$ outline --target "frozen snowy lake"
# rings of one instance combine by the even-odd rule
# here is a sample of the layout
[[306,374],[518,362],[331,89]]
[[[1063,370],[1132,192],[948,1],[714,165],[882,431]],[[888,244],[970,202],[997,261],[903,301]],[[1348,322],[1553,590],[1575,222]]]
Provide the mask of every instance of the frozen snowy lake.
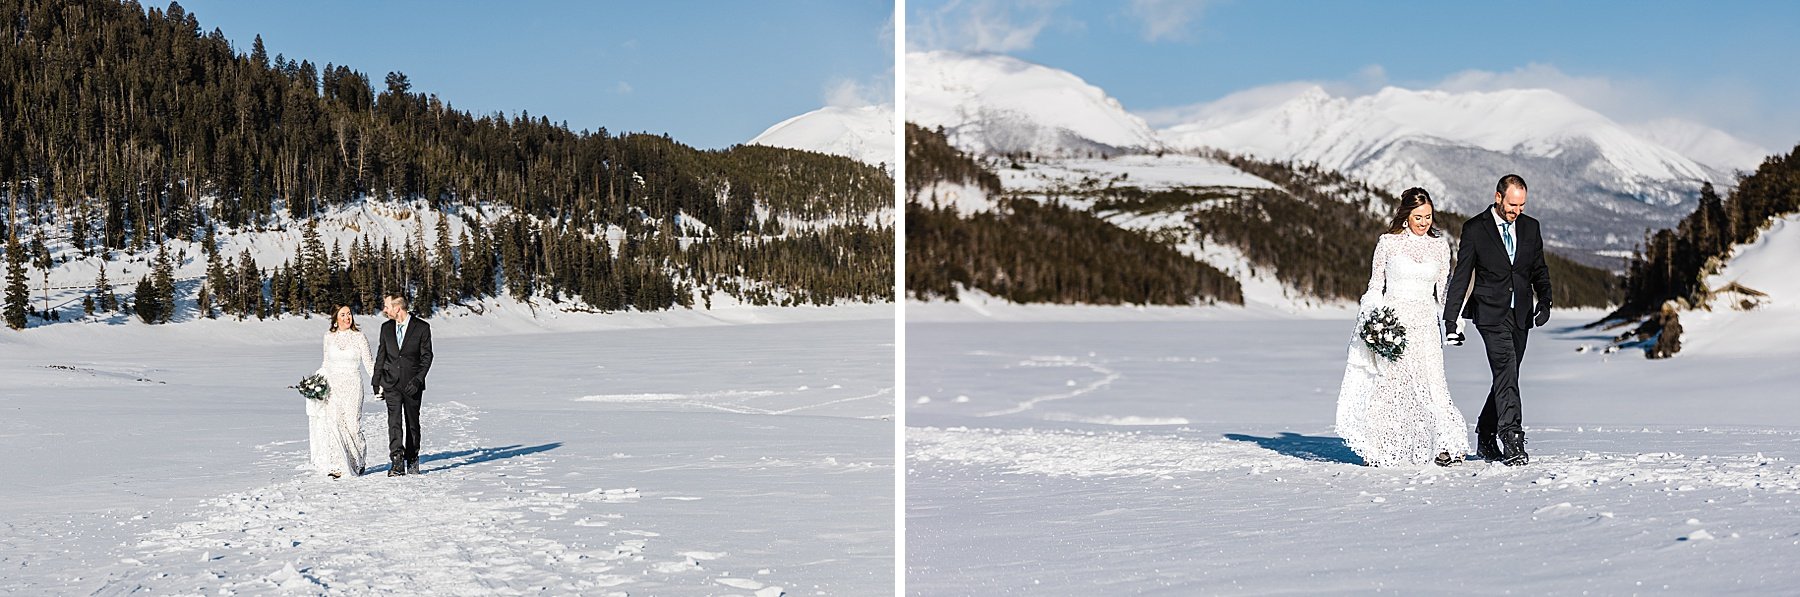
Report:
[[[583,331],[519,333],[545,324],[503,325],[471,318],[433,322],[437,357],[423,401],[422,476],[387,479],[385,411],[377,401],[365,403],[364,427],[373,475],[336,481],[304,470],[306,422],[300,396],[285,387],[318,366],[324,319],[252,323],[200,322],[163,326],[67,325],[0,334],[0,529],[0,591],[28,594],[269,593],[496,595],[503,594],[880,594],[894,586],[893,325],[891,304],[841,310],[819,321],[775,313],[772,324],[661,327],[640,317],[615,330],[588,320]],[[358,318],[372,338],[376,317]]]
[[[1596,312],[1558,312],[1549,329],[1533,333],[1523,368],[1523,407],[1534,464],[1520,469],[1474,462],[1446,469],[1398,470],[1363,467],[1331,430],[1351,318],[1294,319],[1202,309],[1186,320],[1163,309],[1135,318],[1125,309],[1009,309],[992,320],[1032,313],[1048,321],[983,321],[909,304],[907,408],[907,587],[917,595],[1311,593],[1397,591],[1404,593],[1698,593],[1791,591],[1800,576],[1800,429],[1800,409],[1793,402],[1800,348],[1771,343],[1728,350],[1702,339],[1674,361],[1648,361],[1638,353],[1576,352],[1577,346],[1603,346],[1603,334],[1569,329],[1598,317]],[[1489,376],[1479,338],[1446,351],[1450,388],[1471,426],[1484,400]],[[936,322],[910,318],[915,311],[939,316]]]

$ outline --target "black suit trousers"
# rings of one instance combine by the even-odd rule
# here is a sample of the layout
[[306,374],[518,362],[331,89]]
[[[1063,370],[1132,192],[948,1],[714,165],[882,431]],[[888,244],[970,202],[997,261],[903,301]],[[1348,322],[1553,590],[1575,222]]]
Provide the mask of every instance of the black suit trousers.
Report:
[[1520,364],[1526,349],[1529,330],[1517,324],[1509,308],[1500,323],[1476,325],[1483,339],[1492,375],[1492,381],[1486,402],[1478,418],[1476,430],[1478,434],[1508,433],[1522,430],[1522,410],[1519,385]]
[[420,407],[422,400],[422,392],[408,395],[397,393],[386,398],[390,456],[390,461],[414,461],[418,459],[421,439],[420,422]]

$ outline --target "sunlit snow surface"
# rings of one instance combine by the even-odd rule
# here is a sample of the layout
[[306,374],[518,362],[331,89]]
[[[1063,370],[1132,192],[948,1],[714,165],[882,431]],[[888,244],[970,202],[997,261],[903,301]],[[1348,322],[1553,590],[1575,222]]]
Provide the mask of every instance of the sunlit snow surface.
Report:
[[[164,326],[67,324],[0,334],[0,567],[0,592],[35,594],[503,594],[761,595],[880,594],[893,587],[892,305],[832,309],[741,309],[727,315],[680,312],[607,316],[562,313],[558,320],[522,320],[518,314],[440,318],[433,322],[436,356],[423,404],[422,476],[387,478],[385,409],[377,401],[364,404],[371,474],[337,481],[306,470],[306,419],[299,394],[285,388],[318,366],[324,319],[252,323],[200,322]],[[372,338],[377,318],[358,318]]]

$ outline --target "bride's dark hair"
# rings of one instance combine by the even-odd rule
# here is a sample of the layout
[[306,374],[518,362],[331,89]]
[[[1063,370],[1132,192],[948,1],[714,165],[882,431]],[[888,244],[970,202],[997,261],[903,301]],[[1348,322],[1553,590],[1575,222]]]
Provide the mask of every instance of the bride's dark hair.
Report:
[[[333,310],[333,314],[330,319],[331,323],[330,332],[334,333],[338,331],[337,322],[337,313],[342,310],[350,308],[349,305],[339,305]],[[351,330],[360,332],[360,328],[354,318],[354,312],[352,309],[352,317],[350,327]]]
[[1388,234],[1398,233],[1407,229],[1407,221],[1412,211],[1422,205],[1433,205],[1433,222],[1426,234],[1432,237],[1441,237],[1442,233],[1436,225],[1435,214],[1435,206],[1427,191],[1417,186],[1403,191],[1395,213],[1386,232]]

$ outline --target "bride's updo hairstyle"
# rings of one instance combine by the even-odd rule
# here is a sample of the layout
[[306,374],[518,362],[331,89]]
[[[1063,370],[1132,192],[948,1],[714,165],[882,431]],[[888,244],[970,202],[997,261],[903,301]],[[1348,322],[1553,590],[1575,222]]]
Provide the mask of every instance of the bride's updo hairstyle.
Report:
[[1434,214],[1433,223],[1426,233],[1432,237],[1441,237],[1442,234],[1436,223],[1436,211],[1435,206],[1427,191],[1416,186],[1403,191],[1395,213],[1386,232],[1388,234],[1394,234],[1407,230],[1407,221],[1412,211],[1422,205],[1432,205]]

